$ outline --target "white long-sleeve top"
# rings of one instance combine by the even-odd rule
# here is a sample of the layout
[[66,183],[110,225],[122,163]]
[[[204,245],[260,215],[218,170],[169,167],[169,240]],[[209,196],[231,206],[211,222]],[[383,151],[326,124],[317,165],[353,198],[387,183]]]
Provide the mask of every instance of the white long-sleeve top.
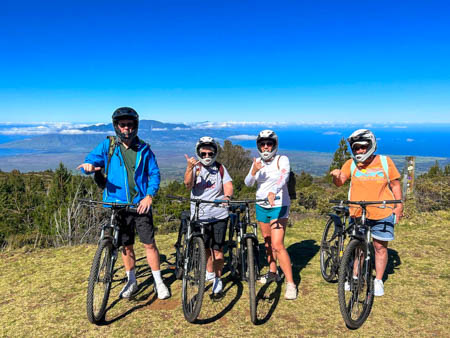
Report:
[[[244,181],[247,186],[253,186],[256,181],[257,186],[256,199],[263,199],[267,197],[269,192],[272,192],[281,198],[275,201],[275,207],[284,206],[289,206],[291,201],[289,196],[287,184],[290,170],[290,164],[287,156],[276,155],[270,161],[265,161],[260,158],[256,160],[257,162],[262,161],[262,168],[253,177],[252,174],[253,163],[249,172]],[[258,204],[263,207],[271,207],[264,203],[260,202]]]

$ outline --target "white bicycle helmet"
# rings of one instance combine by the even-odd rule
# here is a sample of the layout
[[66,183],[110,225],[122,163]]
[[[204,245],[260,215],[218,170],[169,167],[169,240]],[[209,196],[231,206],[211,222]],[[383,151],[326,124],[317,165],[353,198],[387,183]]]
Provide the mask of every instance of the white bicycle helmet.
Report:
[[[352,157],[356,162],[361,163],[367,160],[376,150],[377,146],[376,139],[374,135],[370,130],[366,129],[358,129],[349,136],[347,140],[349,142],[352,153]],[[355,154],[354,147],[356,145],[367,145],[368,147],[366,153],[362,154]]]
[[[278,145],[278,137],[274,131],[270,130],[263,130],[258,134],[256,142],[257,144],[257,149],[259,154],[264,161],[270,160],[277,153]],[[260,141],[271,140],[274,144],[271,152],[266,151],[264,152],[262,151],[260,145]]]
[[[204,136],[199,139],[196,144],[196,155],[199,161],[205,166],[209,166],[214,163],[217,156],[219,147],[217,142],[213,138],[208,136]],[[200,152],[200,148],[205,146],[213,148],[214,153],[214,157],[210,157],[202,158]]]

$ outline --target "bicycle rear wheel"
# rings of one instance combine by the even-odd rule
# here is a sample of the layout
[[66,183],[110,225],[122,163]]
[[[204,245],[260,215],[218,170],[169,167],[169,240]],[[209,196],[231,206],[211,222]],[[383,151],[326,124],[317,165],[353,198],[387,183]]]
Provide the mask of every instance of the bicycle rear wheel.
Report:
[[205,248],[203,240],[201,237],[195,237],[190,239],[184,256],[187,257],[187,264],[185,264],[186,269],[183,273],[182,290],[182,303],[184,316],[188,322],[194,322],[197,318],[200,312],[202,304],[204,291],[205,281],[206,265]]
[[339,270],[339,275],[338,294],[340,309],[341,313],[346,324],[350,329],[357,329],[363,324],[370,314],[374,299],[373,272],[374,266],[372,260],[366,259],[370,249],[366,243],[356,239],[350,242],[345,251]]
[[93,260],[88,281],[87,298],[87,314],[88,320],[95,325],[104,320],[105,312],[111,287],[112,277],[111,275],[113,267],[112,250],[112,244],[111,240],[107,239],[100,242]]
[[257,317],[256,306],[257,308],[256,299],[256,280],[257,264],[256,260],[254,247],[254,243],[252,238],[246,238],[247,263],[248,281],[249,290],[250,310],[251,320],[254,325],[257,321]]
[[320,250],[320,267],[322,276],[326,282],[331,282],[336,281],[339,265],[339,237],[332,239],[335,229],[335,224],[331,217],[326,224],[323,232]]

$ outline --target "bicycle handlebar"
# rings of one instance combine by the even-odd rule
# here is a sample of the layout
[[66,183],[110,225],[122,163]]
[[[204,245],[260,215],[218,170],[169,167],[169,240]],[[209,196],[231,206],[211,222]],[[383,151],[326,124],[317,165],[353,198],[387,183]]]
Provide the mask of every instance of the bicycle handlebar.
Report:
[[[212,201],[200,199],[192,199],[184,197],[171,195],[167,195],[168,199],[173,199],[181,201],[189,201],[193,203],[200,203],[221,204],[242,204],[262,202],[268,202],[268,198],[263,199],[245,200],[237,200],[217,199]],[[280,198],[278,195],[275,199],[275,200],[279,200]]]
[[351,205],[351,204],[356,205],[363,206],[380,204],[382,205],[391,204],[402,203],[402,200],[393,200],[373,201],[359,201],[339,200],[329,200],[329,203],[332,203],[342,205],[344,204]]
[[87,199],[77,199],[82,203],[91,204],[95,204],[108,205],[114,208],[135,208],[138,206],[135,204],[128,203],[110,202],[106,202],[93,200]]

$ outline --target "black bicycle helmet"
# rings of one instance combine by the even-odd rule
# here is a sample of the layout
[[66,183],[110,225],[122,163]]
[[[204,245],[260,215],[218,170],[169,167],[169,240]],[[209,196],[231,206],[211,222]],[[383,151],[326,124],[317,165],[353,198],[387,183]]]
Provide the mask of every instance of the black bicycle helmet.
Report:
[[[133,108],[127,107],[122,107],[115,110],[112,116],[113,125],[117,136],[123,141],[133,139],[137,136],[139,124],[139,116],[137,112]],[[125,119],[132,120],[135,122],[135,126],[129,134],[125,134],[121,132],[118,126],[119,121]]]

